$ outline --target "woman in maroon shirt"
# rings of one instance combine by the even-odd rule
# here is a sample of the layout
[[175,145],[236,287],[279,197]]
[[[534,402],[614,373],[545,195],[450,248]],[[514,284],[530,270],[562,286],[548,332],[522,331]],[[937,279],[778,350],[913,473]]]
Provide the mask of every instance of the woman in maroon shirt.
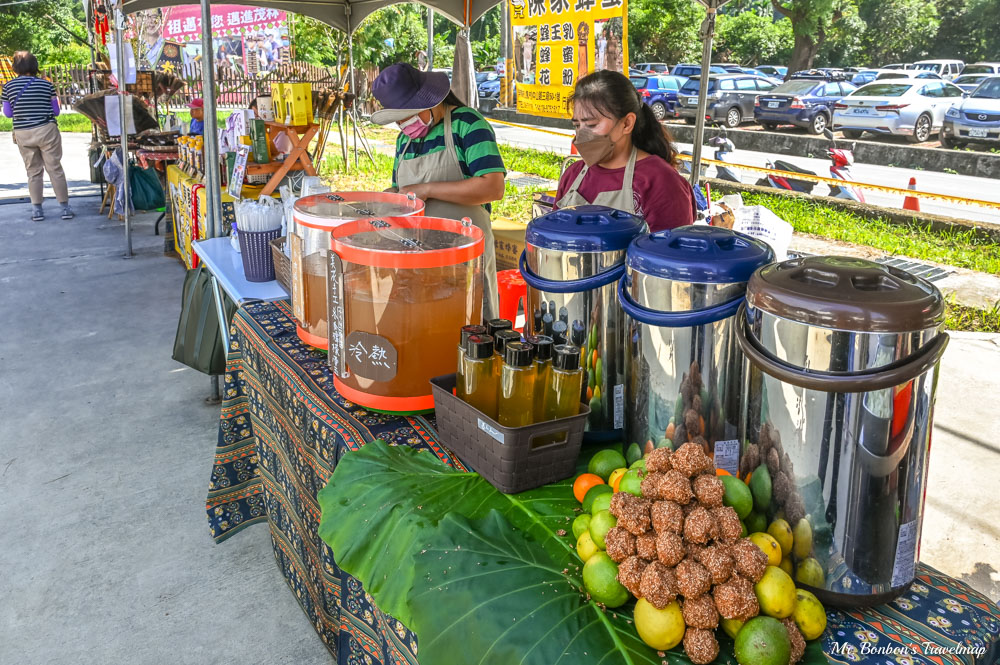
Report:
[[560,178],[556,200],[556,208],[587,204],[603,205],[635,213],[645,218],[652,232],[694,223],[695,205],[691,186],[676,170],[676,151],[667,132],[656,119],[650,107],[645,105],[629,79],[620,73],[602,69],[580,79],[570,100],[573,105],[574,143],[582,159],[569,167]]

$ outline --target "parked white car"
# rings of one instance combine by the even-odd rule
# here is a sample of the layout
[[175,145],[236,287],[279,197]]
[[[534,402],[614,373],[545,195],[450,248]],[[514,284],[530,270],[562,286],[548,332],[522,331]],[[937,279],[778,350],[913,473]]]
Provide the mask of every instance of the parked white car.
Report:
[[913,69],[935,72],[944,79],[950,80],[961,74],[965,66],[964,62],[960,60],[955,60],[939,59],[937,60],[926,60],[917,62],[913,64]]
[[1000,76],[994,76],[986,79],[967,97],[951,108],[947,110],[943,128],[940,135],[941,146],[946,148],[963,147],[969,142],[980,142],[1000,146]]
[[917,143],[926,141],[941,128],[947,110],[962,99],[963,90],[948,81],[916,79],[900,79],[885,81],[876,81],[866,85],[844,97],[834,106],[833,124],[835,129],[842,130],[846,138],[859,139],[865,131],[882,134],[905,135],[909,141]]
[[1000,75],[1000,62],[979,62],[970,65],[966,65],[962,72],[963,75],[983,74],[992,76],[995,75]]

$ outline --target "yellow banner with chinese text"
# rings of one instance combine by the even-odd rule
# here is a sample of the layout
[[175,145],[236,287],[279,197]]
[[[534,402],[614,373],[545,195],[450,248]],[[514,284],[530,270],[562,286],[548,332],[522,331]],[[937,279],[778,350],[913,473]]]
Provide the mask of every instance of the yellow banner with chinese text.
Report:
[[568,100],[578,79],[601,68],[628,74],[628,49],[627,0],[510,0],[510,10],[513,50],[512,57],[517,109],[521,113],[550,117],[569,117]]

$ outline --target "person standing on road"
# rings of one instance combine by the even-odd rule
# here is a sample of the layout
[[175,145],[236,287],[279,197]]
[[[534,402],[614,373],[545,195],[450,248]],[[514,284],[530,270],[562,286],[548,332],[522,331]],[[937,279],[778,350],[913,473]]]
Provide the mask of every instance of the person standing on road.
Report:
[[29,193],[32,205],[32,221],[42,221],[44,217],[42,205],[44,196],[43,170],[48,172],[50,182],[61,207],[61,217],[65,220],[72,219],[74,214],[69,204],[68,189],[65,174],[61,165],[62,149],[61,135],[55,119],[61,112],[53,83],[38,77],[38,63],[34,55],[27,51],[17,51],[13,58],[13,70],[18,75],[3,86],[2,101],[4,114],[13,120],[13,138],[20,151],[27,173]]
[[484,297],[483,318],[487,320],[498,316],[498,298],[494,240],[492,230],[490,205],[504,196],[506,170],[491,126],[478,111],[464,105],[451,91],[448,76],[442,72],[421,72],[408,63],[398,63],[384,69],[372,85],[372,93],[384,108],[372,114],[372,122],[382,125],[395,123],[399,127],[393,171],[393,188],[400,193],[412,193],[426,204],[424,215],[459,220],[467,218],[484,233]]
[[555,208],[588,204],[601,205],[633,213],[646,219],[651,232],[692,224],[696,218],[692,186],[676,171],[677,152],[666,131],[657,120],[650,107],[642,102],[630,79],[618,72],[600,70],[580,79],[569,101],[573,106],[572,121],[577,133],[573,141],[582,159],[566,169],[559,181]]

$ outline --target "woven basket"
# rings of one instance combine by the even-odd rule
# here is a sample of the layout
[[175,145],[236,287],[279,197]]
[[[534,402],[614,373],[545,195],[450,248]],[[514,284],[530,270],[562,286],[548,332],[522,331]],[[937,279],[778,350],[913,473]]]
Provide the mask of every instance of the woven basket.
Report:
[[[438,431],[441,443],[457,453],[462,460],[500,491],[509,495],[568,478],[574,474],[583,438],[583,432],[590,409],[583,403],[579,415],[517,428],[504,427],[453,394],[456,383],[455,373],[431,379]],[[547,435],[556,435],[557,441],[539,446],[535,441]]]
[[238,231],[238,236],[245,277],[250,282],[262,282],[274,280],[275,275],[274,263],[269,242],[280,235],[280,227],[271,231],[251,232]]
[[275,279],[287,292],[291,293],[291,277],[290,258],[284,254],[283,250],[286,242],[286,237],[280,237],[270,241],[271,252],[274,265]]

